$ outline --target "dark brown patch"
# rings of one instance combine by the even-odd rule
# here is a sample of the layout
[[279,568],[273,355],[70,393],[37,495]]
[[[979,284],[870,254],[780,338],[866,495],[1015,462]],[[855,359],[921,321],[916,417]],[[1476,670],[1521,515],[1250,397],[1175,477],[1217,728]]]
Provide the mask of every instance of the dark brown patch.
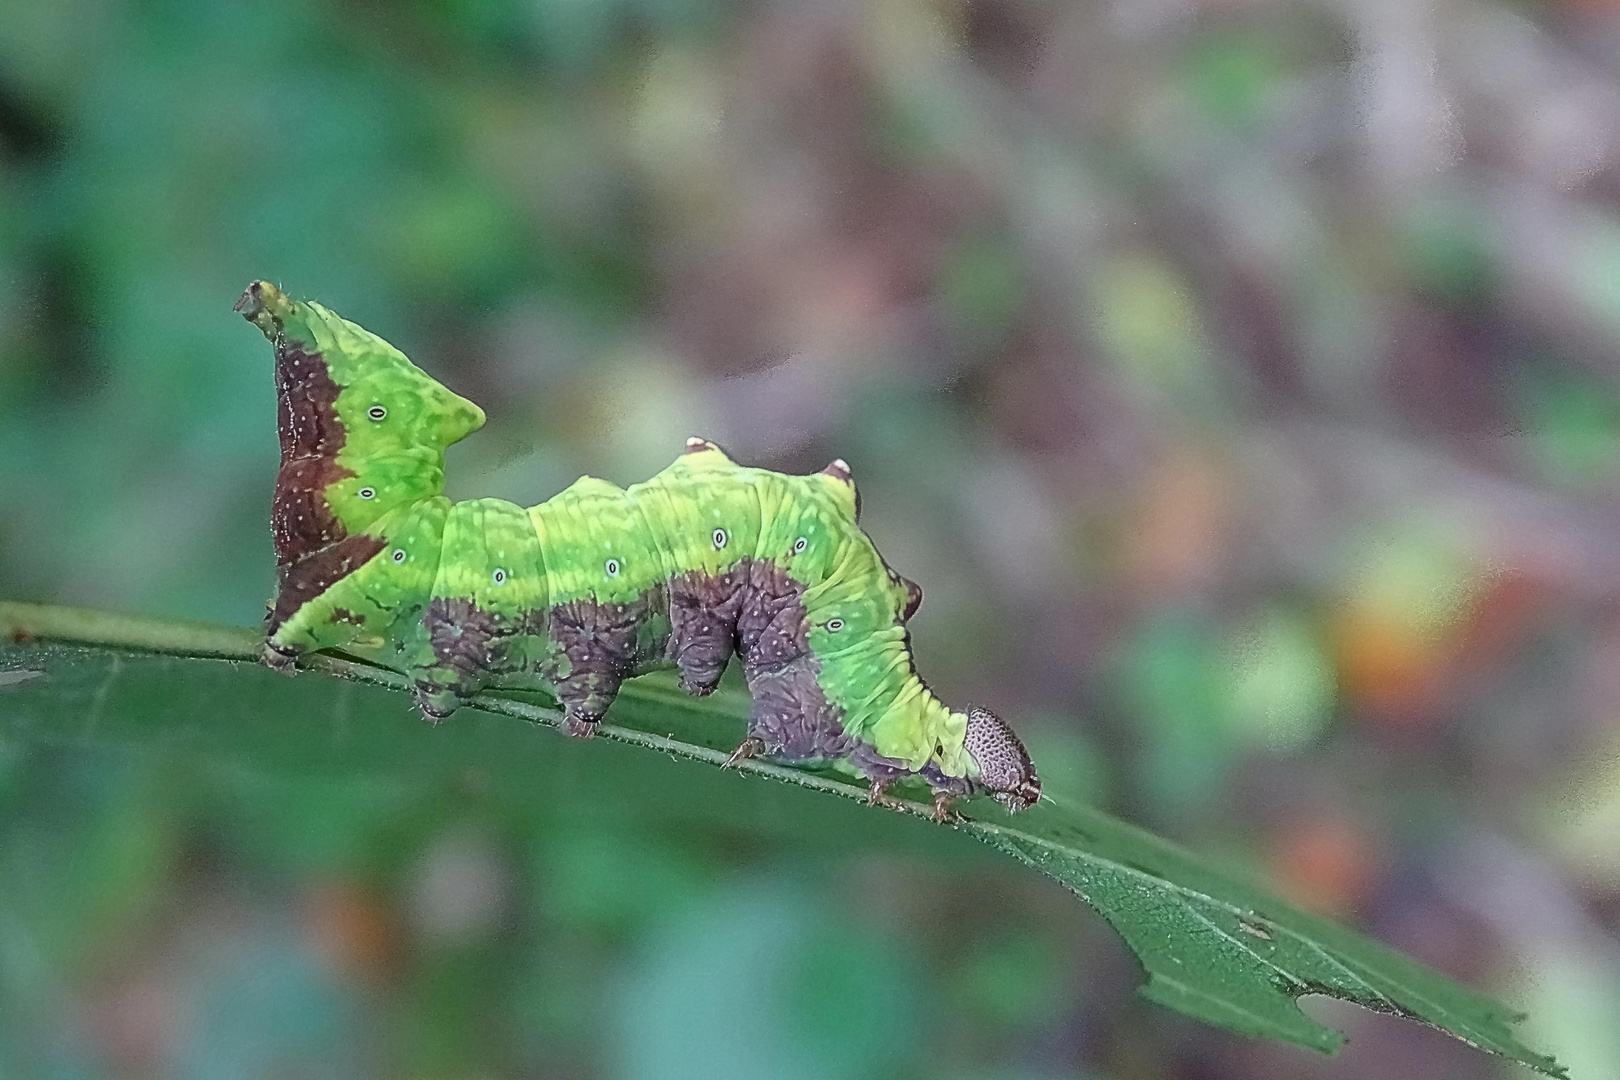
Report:
[[267,619],[267,635],[273,635],[283,622],[304,604],[322,593],[336,582],[356,570],[386,546],[382,539],[362,534],[344,539],[279,569],[277,597]]
[[703,696],[715,690],[735,649],[740,608],[747,595],[748,571],[745,561],[717,578],[701,571],[691,571],[673,577],[669,584],[669,609],[671,632],[667,645],[667,655],[678,667],[683,688],[694,695]]
[[744,670],[751,684],[756,676],[778,669],[809,653],[808,624],[802,602],[803,586],[792,578],[785,570],[768,560],[744,560],[748,574],[746,595],[739,610],[737,625],[737,652],[744,664]]
[[284,462],[278,475],[272,503],[272,535],[278,564],[289,564],[349,535],[330,507],[324,495],[326,485],[351,477],[353,473],[328,458],[300,458]]
[[670,580],[671,635],[667,651],[682,672],[684,683],[712,689],[733,651],[743,660],[746,673],[751,676],[778,668],[808,653],[808,629],[800,597],[804,588],[771,561],[744,558],[719,577],[702,571],[689,571]]
[[681,671],[683,686],[695,693],[708,693],[718,682],[733,651],[741,661],[753,700],[748,735],[762,744],[765,752],[785,760],[802,761],[835,758],[848,754],[857,742],[845,734],[839,710],[827,700],[818,682],[819,664],[808,648],[808,623],[801,599],[803,586],[772,561],[746,558],[720,576],[692,570],[671,580],[669,592],[671,632],[667,653]]
[[750,676],[749,684],[752,701],[748,734],[761,739],[770,755],[791,761],[808,761],[841,758],[853,752],[860,742],[847,735],[841,722],[841,711],[827,700],[817,680],[819,665],[812,656],[806,654],[787,664]]
[[278,397],[278,429],[283,463],[298,458],[334,458],[345,443],[346,431],[334,405],[341,389],[331,379],[326,361],[319,353],[307,351],[302,344],[278,333],[275,340],[275,374]]
[[325,487],[354,475],[334,460],[345,444],[346,432],[335,405],[341,388],[332,381],[325,357],[285,335],[281,316],[292,309],[292,303],[267,282],[252,282],[234,308],[272,338],[278,410],[277,423],[281,462],[273,498],[272,529],[278,563],[287,567],[348,536],[323,496]]
[[440,597],[430,601],[424,615],[424,622],[435,658],[440,667],[455,672],[457,680],[456,692],[461,698],[469,697],[484,681],[483,674],[501,669],[504,661],[504,640],[515,632],[509,621],[494,613],[483,610],[470,599]]
[[584,599],[557,605],[546,613],[544,630],[556,649],[554,656],[540,664],[538,672],[552,682],[571,722],[592,724],[600,720],[616,696],[623,680],[634,674],[639,660],[640,629],[668,602],[663,588],[654,588],[633,602],[620,604]]
[[354,475],[335,461],[347,435],[334,405],[341,388],[331,381],[325,359],[278,333],[275,340],[278,429],[282,460],[273,498],[272,531],[278,562],[285,566],[348,536],[325,498],[326,486]]
[[802,603],[803,585],[771,560],[744,559],[730,574],[745,581],[736,589],[734,644],[753,698],[748,733],[762,741],[770,755],[792,762],[844,757],[857,743],[844,732],[840,710],[827,700],[818,680],[820,665],[809,649],[807,616]]
[[526,620],[515,620],[479,607],[467,598],[440,597],[430,600],[422,617],[434,658],[433,667],[415,670],[417,708],[433,724],[449,716],[489,681],[489,675],[513,670],[518,666],[508,652],[513,638],[530,632]]
[[339,607],[333,609],[328,621],[334,624],[343,623],[356,626],[363,626],[365,620],[361,615],[344,608]]

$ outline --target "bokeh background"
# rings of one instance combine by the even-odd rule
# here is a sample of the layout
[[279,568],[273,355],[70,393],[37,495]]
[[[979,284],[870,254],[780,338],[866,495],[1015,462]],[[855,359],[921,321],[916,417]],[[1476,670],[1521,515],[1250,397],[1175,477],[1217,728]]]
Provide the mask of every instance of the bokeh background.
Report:
[[[450,456],[452,493],[539,501],[585,471],[627,484],[658,470],[697,432],[750,463],[805,472],[844,456],[861,482],[867,530],[928,596],[914,625],[922,669],[948,698],[992,703],[1028,734],[1052,792],[1124,813],[1530,1011],[1525,1036],[1588,1078],[1620,1076],[1620,23],[1599,0],[840,0],[702,3],[697,0],[12,0],[0,3],[0,595],[253,624],[270,590],[268,495],[276,465],[269,349],[230,309],[248,280],[264,276],[379,331],[491,414],[488,428]],[[1336,1060],[1187,1023],[1133,996],[1135,966],[1105,928],[1052,886],[993,860],[865,842],[861,815],[840,813],[814,843],[725,814],[729,790],[691,779],[712,824],[675,830],[627,791],[595,828],[582,810],[561,829],[476,790],[258,777],[154,757],[0,747],[0,1071],[15,1077],[799,1078],[1493,1077],[1513,1072],[1428,1029],[1344,1007],[1310,1006],[1353,1037]]]

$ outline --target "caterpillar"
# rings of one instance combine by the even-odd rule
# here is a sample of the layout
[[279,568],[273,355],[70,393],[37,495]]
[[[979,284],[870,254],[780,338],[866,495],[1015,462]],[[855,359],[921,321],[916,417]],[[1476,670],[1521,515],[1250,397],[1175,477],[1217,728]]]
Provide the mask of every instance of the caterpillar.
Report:
[[443,494],[443,451],[484,424],[483,411],[425,374],[386,341],[313,302],[296,302],[264,280],[249,285],[235,308],[273,343],[281,462],[271,503],[277,590],[266,615],[264,661],[285,671],[310,651],[339,648],[408,675],[423,717],[438,723],[486,686],[544,688],[561,703],[565,732],[589,737],[627,678],[673,665],[686,692],[711,693],[735,656],[753,697],[746,735],[730,761],[761,755],[791,763],[828,762],[866,780],[874,804],[897,779],[920,776],[933,792],[936,820],[951,819],[953,799],[984,791],[1015,812],[1040,800],[1040,782],[1023,744],[1002,720],[986,708],[949,709],[917,675],[906,624],[921,604],[921,588],[892,571],[857,522],[859,501],[851,470],[841,459],[806,477],[738,466],[712,441],[693,437],[670,467],[628,490],[589,476],[530,509],[492,498],[451,503]]

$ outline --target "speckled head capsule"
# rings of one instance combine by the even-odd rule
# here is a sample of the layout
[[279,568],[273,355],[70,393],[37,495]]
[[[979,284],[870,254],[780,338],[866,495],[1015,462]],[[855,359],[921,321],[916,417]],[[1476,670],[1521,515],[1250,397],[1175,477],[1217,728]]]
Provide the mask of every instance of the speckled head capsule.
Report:
[[1012,812],[1028,809],[1040,800],[1041,784],[1026,749],[1011,728],[989,709],[975,706],[969,709],[963,747],[979,769],[977,783]]

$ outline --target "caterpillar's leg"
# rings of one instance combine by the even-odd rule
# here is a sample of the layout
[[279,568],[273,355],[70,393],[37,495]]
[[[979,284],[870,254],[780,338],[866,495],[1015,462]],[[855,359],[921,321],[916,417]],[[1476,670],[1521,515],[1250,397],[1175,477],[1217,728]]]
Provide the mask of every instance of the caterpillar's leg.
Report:
[[744,760],[756,758],[764,754],[766,750],[766,746],[763,740],[756,736],[748,735],[722,765],[722,768],[730,768]]
[[936,823],[948,823],[955,824],[965,822],[965,818],[953,809],[953,803],[956,796],[948,791],[935,791],[933,818]]
[[882,806],[894,809],[898,808],[896,802],[887,796],[887,791],[892,781],[888,779],[874,778],[870,782],[867,801],[869,806]]
[[597,726],[615,699],[625,674],[624,670],[584,669],[576,667],[571,673],[556,680],[557,696],[565,710],[560,729],[566,734],[578,738],[590,738],[594,736]]
[[292,675],[296,673],[296,661],[299,653],[273,644],[267,640],[262,647],[261,654],[261,659],[264,664],[271,669],[286,675]]
[[565,711],[562,729],[571,736],[589,738],[619,692],[620,685],[634,670],[639,627],[649,617],[648,603],[618,604],[586,599],[559,605],[551,611],[549,633],[555,652],[540,665],[541,673],[551,680]]
[[739,568],[717,577],[695,571],[677,576],[671,581],[669,591],[670,636],[666,655],[677,665],[683,690],[696,696],[707,696],[716,688],[733,653],[740,609],[745,597],[746,571]]
[[885,807],[896,810],[902,809],[901,802],[887,794],[890,787],[899,780],[912,774],[903,763],[879,754],[868,744],[858,740],[853,740],[846,757],[847,763],[867,778],[869,784],[868,805]]
[[415,701],[417,709],[428,723],[436,725],[454,713],[464,702],[461,696],[452,689],[435,686],[431,683],[417,682],[415,690]]
[[565,711],[561,726],[563,733],[572,737],[584,739],[593,738],[601,718],[600,714],[594,716],[571,711]]
[[975,782],[965,777],[951,776],[943,772],[935,762],[928,762],[917,774],[928,784],[933,796],[935,822],[960,823],[966,819],[953,809],[954,800],[972,795],[976,789]]
[[508,619],[482,608],[468,598],[442,597],[433,599],[426,608],[418,637],[411,643],[415,659],[409,672],[414,682],[417,708],[428,722],[436,725],[467,703],[492,674],[507,668],[506,652],[514,631]]

